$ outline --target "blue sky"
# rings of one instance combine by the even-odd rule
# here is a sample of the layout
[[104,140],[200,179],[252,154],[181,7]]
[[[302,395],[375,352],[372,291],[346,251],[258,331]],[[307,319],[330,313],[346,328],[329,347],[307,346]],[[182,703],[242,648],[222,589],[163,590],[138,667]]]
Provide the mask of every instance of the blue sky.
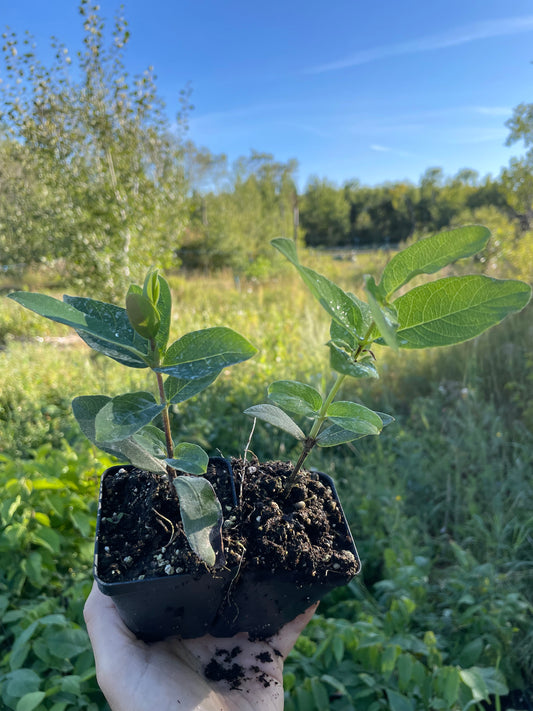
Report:
[[[301,187],[312,174],[339,182],[355,178],[368,185],[405,178],[416,182],[427,167],[440,165],[448,176],[465,167],[495,175],[522,147],[504,145],[508,131],[504,125],[517,103],[532,101],[533,59],[533,3],[529,0],[436,0],[427,3],[420,0],[329,0],[270,0],[266,2],[231,0],[123,0],[132,38],[127,51],[127,68],[134,74],[153,64],[158,77],[158,86],[172,116],[177,111],[179,91],[190,80],[195,108],[190,123],[190,138],[216,153],[226,153],[231,160],[253,149],[271,153],[279,160],[298,159]],[[0,24],[21,33],[28,28],[37,39],[39,56],[47,55],[49,35],[54,34],[73,51],[78,48],[82,33],[76,0],[0,0]],[[101,0],[102,15],[112,20],[120,2]]]

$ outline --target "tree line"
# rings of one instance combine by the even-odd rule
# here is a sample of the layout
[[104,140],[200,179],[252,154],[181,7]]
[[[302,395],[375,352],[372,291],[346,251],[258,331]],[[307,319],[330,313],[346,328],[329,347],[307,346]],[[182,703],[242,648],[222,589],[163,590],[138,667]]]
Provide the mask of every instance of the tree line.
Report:
[[39,59],[33,39],[7,30],[3,35],[0,92],[0,266],[52,264],[63,280],[110,293],[151,262],[167,268],[180,265],[205,269],[230,268],[237,274],[259,276],[271,267],[270,239],[279,236],[294,237],[315,248],[371,248],[389,246],[463,222],[480,221],[491,222],[515,235],[530,229],[533,218],[533,104],[519,105],[508,122],[510,143],[522,140],[527,150],[525,157],[513,159],[497,178],[482,177],[469,168],[447,178],[439,167],[427,169],[417,184],[401,181],[370,187],[352,179],[341,186],[313,176],[301,192],[297,187],[297,161],[279,162],[271,155],[253,151],[230,165],[227,158],[195,145],[186,137],[191,106],[188,86],[181,93],[181,109],[171,126],[152,68],[140,76],[129,76],[124,59],[129,37],[128,23],[120,13],[108,29],[97,6],[89,0],[81,0],[79,10],[84,30],[83,47],[73,55],[58,40],[52,40],[53,60],[46,65]]

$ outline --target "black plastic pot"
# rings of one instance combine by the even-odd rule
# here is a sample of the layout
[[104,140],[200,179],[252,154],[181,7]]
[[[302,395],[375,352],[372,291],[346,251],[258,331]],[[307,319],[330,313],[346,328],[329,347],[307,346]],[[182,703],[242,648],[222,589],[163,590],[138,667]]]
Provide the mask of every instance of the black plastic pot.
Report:
[[[126,467],[109,468],[102,476],[97,521],[94,564],[94,576],[100,591],[113,599],[121,617],[130,630],[146,641],[156,641],[172,635],[178,635],[184,638],[194,638],[209,634],[219,637],[230,637],[239,632],[247,632],[254,637],[266,638],[277,632],[281,626],[300,614],[334,588],[349,582],[349,578],[337,576],[333,570],[330,579],[319,583],[306,581],[298,571],[287,572],[274,577],[270,571],[256,571],[220,568],[206,571],[197,576],[181,574],[124,582],[106,583],[98,576],[99,535],[101,516],[102,484],[106,476]],[[360,565],[356,548],[330,476],[319,474],[321,481],[332,489],[345,525],[343,548],[351,552]],[[209,460],[220,468],[220,458]]]
[[184,574],[161,577],[149,577],[139,580],[120,582],[105,582],[100,579],[98,572],[99,546],[99,532],[101,525],[101,507],[104,479],[120,469],[128,469],[128,466],[116,466],[110,468],[103,473],[101,480],[96,532],[94,563],[94,577],[101,592],[111,597],[127,627],[140,638],[146,641],[156,641],[172,635],[179,635],[185,638],[195,638],[206,634],[210,629],[216,616],[219,604],[236,573],[231,570],[219,569],[203,573],[200,577]]
[[[226,597],[209,633],[215,636],[232,636],[241,631],[247,631],[252,637],[267,638],[276,633],[282,626],[296,617],[335,588],[347,584],[352,577],[340,576],[332,569],[326,581],[311,582],[299,571],[289,571],[273,575],[271,571],[246,570],[237,579]],[[326,474],[318,473],[321,482],[331,489],[341,513],[345,529],[342,535],[342,548],[351,552],[357,562],[359,573],[361,565],[354,541],[337,495],[333,480]]]

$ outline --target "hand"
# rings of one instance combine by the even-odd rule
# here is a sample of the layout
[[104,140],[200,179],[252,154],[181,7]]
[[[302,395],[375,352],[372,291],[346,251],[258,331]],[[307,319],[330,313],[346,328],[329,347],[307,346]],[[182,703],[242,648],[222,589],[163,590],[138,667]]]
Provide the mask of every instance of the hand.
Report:
[[[140,641],[123,623],[112,600],[100,592],[95,583],[85,605],[84,614],[95,657],[97,680],[113,711],[224,711],[282,711],[284,704],[282,672],[284,661],[302,631],[313,615],[318,603],[282,628],[280,632],[267,641],[249,641],[247,633],[241,633],[231,638],[217,638],[207,635],[201,638],[185,640],[175,637],[151,644]],[[225,676],[222,681],[214,681],[206,678],[205,669],[210,677]]]

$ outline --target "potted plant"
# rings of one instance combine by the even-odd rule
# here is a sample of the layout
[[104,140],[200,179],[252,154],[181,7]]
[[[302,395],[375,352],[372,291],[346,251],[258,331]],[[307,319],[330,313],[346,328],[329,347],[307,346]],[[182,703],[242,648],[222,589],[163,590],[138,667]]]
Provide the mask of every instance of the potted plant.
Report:
[[[15,292],[8,297],[44,317],[72,327],[90,347],[128,367],[151,370],[156,394],[144,390],[113,397],[94,395],[76,397],[71,406],[82,431],[99,448],[130,464],[113,467],[102,474],[95,546],[94,575],[101,590],[113,598],[127,626],[146,639],[158,639],[177,632],[188,638],[206,633],[218,609],[210,603],[222,597],[234,576],[240,552],[224,551],[222,532],[223,507],[232,508],[227,470],[222,469],[219,497],[207,477],[202,476],[209,468],[209,457],[200,446],[172,439],[170,410],[208,387],[224,369],[252,357],[257,351],[245,338],[227,327],[209,328],[186,334],[170,345],[171,295],[168,283],[155,269],[149,270],[142,286],[130,285],[124,308],[92,299],[65,295],[61,301],[43,294]],[[190,614],[191,602],[197,611]]]
[[[291,463],[260,463],[254,460],[211,458],[194,444],[173,442],[168,415],[168,405],[182,402],[211,384],[221,369],[252,356],[256,349],[231,329],[212,328],[185,335],[167,348],[170,319],[170,291],[165,280],[153,269],[147,276],[143,287],[133,286],[128,292],[125,309],[88,299],[65,297],[63,303],[42,295],[17,292],[10,297],[47,318],[72,326],[90,346],[129,367],[149,368],[154,372],[160,401],[148,393],[132,393],[116,397],[85,396],[74,399],[74,413],[83,432],[101,448],[132,464],[113,468],[102,477],[94,573],[101,589],[113,597],[127,625],[146,640],[177,633],[189,638],[206,632],[223,637],[242,631],[265,638],[336,586],[346,583],[360,568],[359,558],[330,478],[301,468],[314,446],[329,447],[379,433],[393,418],[357,403],[337,399],[345,378],[379,377],[372,345],[377,342],[393,349],[446,346],[473,338],[527,304],[532,290],[526,283],[477,275],[443,277],[405,291],[404,286],[419,274],[432,274],[460,258],[473,255],[484,248],[491,233],[482,226],[471,226],[428,237],[397,253],[386,266],[378,284],[371,276],[365,280],[366,301],[346,292],[322,275],[300,263],[294,242],[286,239],[273,240],[273,245],[288,259],[331,318],[329,349],[334,381],[325,395],[305,383],[278,380],[268,387],[269,403],[249,407],[245,413],[290,433],[303,444],[301,454],[294,467]],[[137,558],[141,552],[148,558],[147,568],[140,570]],[[311,422],[306,435],[299,420]],[[199,600],[202,593],[208,594],[210,605]],[[159,417],[163,423],[160,431],[152,422]],[[158,593],[151,592],[151,585],[158,584]]]

